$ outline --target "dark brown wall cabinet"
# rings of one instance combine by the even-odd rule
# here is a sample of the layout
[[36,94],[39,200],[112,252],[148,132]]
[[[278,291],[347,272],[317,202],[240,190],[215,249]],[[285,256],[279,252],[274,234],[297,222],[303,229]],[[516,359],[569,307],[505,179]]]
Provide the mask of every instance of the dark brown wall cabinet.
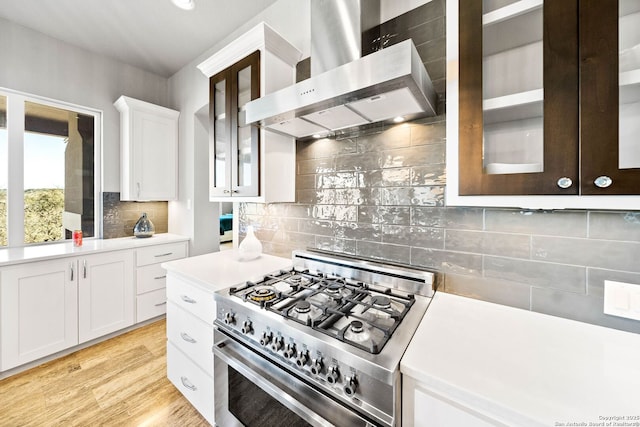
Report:
[[640,60],[640,2],[636,0],[605,1],[601,0],[486,0],[459,2],[459,195],[640,195]]
[[260,52],[256,51],[233,65],[210,77],[210,151],[210,197],[233,196],[259,196],[259,151],[260,137],[258,128],[245,124],[243,107],[248,102],[260,97]]

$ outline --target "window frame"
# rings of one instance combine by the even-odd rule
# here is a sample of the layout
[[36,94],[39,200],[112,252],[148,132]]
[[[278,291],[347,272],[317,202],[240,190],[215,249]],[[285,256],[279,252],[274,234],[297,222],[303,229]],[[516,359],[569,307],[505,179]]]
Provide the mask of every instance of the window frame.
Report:
[[24,214],[24,145],[25,123],[25,102],[32,102],[52,107],[75,111],[84,115],[92,116],[94,120],[94,229],[93,238],[99,238],[102,234],[102,208],[101,193],[103,176],[102,175],[102,150],[103,128],[102,124],[103,112],[97,109],[81,106],[76,104],[0,87],[0,96],[6,97],[6,120],[8,169],[7,184],[7,245],[1,248],[8,248],[54,244],[71,240],[66,239],[52,242],[25,243]]

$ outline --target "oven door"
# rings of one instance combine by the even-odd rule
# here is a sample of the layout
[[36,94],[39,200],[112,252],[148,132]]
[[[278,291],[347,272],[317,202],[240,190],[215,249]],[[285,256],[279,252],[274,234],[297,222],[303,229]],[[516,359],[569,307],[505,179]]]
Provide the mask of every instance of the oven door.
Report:
[[215,421],[217,426],[222,427],[244,426],[249,427],[279,426],[284,425],[288,427],[309,426],[372,427],[376,425],[362,418],[359,414],[337,402],[281,368],[216,328],[214,332],[214,374]]

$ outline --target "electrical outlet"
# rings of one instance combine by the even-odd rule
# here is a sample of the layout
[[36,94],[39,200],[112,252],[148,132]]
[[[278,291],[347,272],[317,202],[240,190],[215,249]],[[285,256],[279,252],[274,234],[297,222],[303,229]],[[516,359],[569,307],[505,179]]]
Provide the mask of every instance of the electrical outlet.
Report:
[[604,285],[604,313],[611,315],[638,320],[640,320],[640,285],[614,281],[605,280]]

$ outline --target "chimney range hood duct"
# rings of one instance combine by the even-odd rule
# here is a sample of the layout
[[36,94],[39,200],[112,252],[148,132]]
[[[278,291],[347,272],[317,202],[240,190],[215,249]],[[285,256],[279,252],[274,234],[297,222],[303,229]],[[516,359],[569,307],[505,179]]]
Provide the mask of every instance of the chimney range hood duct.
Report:
[[363,31],[379,24],[379,0],[312,0],[311,5],[311,77],[292,86],[276,91],[246,104],[246,122],[259,125],[273,131],[302,139],[313,135],[326,136],[334,133],[400,117],[407,120],[436,115],[436,95],[429,76],[411,39],[409,39],[361,58],[361,35]]

